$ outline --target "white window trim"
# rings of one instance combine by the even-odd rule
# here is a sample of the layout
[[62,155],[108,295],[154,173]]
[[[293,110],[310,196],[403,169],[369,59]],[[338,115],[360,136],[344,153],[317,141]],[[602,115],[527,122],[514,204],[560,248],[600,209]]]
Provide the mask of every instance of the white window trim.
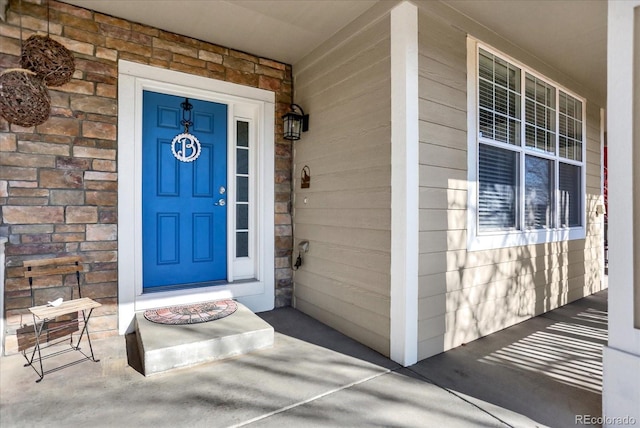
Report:
[[[520,62],[501,52],[471,37],[467,37],[467,102],[468,124],[467,136],[468,158],[467,179],[468,183],[467,204],[468,202],[467,217],[468,232],[467,237],[467,250],[473,251],[511,247],[580,239],[584,239],[586,235],[586,166],[587,142],[586,133],[587,129],[586,104],[586,99],[576,94],[550,79],[536,72]],[[480,232],[477,224],[478,196],[477,178],[478,174],[478,62],[478,51],[479,47],[519,67],[522,71],[539,78],[556,87],[556,98],[560,90],[574,97],[582,102],[582,133],[583,137],[582,152],[582,163],[563,158],[562,162],[581,166],[581,180],[582,202],[581,206],[582,226],[576,227],[558,228],[538,230],[521,230],[502,232]],[[523,147],[514,146],[514,151],[519,151],[522,157],[525,153]],[[522,130],[525,125],[524,117],[522,119]],[[523,94],[521,102],[525,102]],[[557,183],[557,167],[555,173]]]
[[[119,60],[118,117],[118,328],[120,335],[132,331],[135,312],[170,305],[194,303],[226,298],[236,298],[255,312],[273,310],[275,294],[274,245],[274,145],[275,96],[273,92],[131,62]],[[228,147],[229,177],[235,180],[235,128],[237,120],[247,120],[251,123],[250,143],[253,156],[251,160],[254,210],[252,225],[256,233],[250,243],[250,267],[246,262],[246,258],[236,259],[234,245],[228,246],[228,284],[163,292],[143,293],[142,278],[142,96],[144,89],[227,104],[228,108]],[[235,242],[235,215],[231,210],[228,216],[228,231],[234,233],[231,243]],[[227,197],[233,197],[234,193],[230,191]]]

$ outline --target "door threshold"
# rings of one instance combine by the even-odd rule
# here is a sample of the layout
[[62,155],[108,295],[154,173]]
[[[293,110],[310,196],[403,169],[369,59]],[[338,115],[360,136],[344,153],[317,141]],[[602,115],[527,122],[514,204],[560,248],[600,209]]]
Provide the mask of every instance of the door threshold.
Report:
[[176,291],[183,290],[189,290],[207,287],[213,287],[226,286],[234,284],[241,284],[250,282],[254,282],[256,281],[255,277],[250,279],[237,280],[233,282],[229,282],[225,280],[212,281],[193,283],[171,285],[151,287],[143,288],[143,295],[156,293]]
[[265,283],[256,279],[244,279],[231,282],[225,281],[210,281],[198,283],[193,283],[168,286],[154,287],[145,290],[136,296],[134,302],[134,311],[138,311],[185,304],[191,304],[224,299],[241,299],[264,294],[265,290]]
[[182,290],[189,289],[208,287],[226,285],[231,284],[225,280],[221,280],[219,281],[213,281],[194,283],[172,285],[160,286],[143,288],[143,294],[149,294],[163,292]]

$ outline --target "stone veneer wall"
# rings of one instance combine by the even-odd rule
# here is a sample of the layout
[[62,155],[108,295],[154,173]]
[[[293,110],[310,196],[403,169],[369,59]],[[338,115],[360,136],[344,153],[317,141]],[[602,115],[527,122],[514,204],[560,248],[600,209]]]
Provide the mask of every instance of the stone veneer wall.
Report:
[[[94,312],[92,331],[96,337],[117,334],[117,157],[117,61],[122,59],[272,91],[276,94],[275,179],[275,247],[276,307],[290,305],[292,290],[290,258],[292,249],[291,206],[291,143],[283,139],[281,118],[292,101],[291,66],[281,63],[55,1],[50,1],[49,26],[51,37],[62,43],[75,54],[76,71],[71,82],[50,90],[52,101],[51,118],[39,126],[28,128],[10,125],[0,117],[0,204],[2,208],[0,235],[9,238],[6,250],[5,314],[7,331],[6,350],[10,352],[17,350],[16,329],[32,321],[27,309],[31,304],[28,282],[20,276],[23,259],[68,254],[81,254],[85,260],[85,295],[101,302],[103,306]],[[47,0],[22,0],[21,11],[18,0],[11,0],[5,22],[0,22],[0,70],[19,67],[21,24],[23,41],[35,32],[47,34]],[[39,296],[46,299],[48,282],[38,282]]]

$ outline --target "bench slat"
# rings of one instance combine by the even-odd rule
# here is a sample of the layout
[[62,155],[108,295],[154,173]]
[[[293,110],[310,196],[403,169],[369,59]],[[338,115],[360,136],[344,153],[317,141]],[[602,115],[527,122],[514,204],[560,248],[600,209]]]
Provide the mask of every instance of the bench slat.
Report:
[[43,259],[25,260],[23,263],[24,268],[28,267],[43,266],[52,265],[69,264],[77,262],[79,263],[83,262],[81,256],[68,256],[64,257],[59,257],[55,258]]
[[31,271],[27,270],[24,271],[24,277],[34,277],[54,275],[64,274],[78,272],[83,272],[83,266],[69,265],[66,266],[52,267],[37,267]]
[[88,310],[102,306],[101,304],[89,298],[83,298],[66,301],[56,307],[47,305],[37,306],[29,308],[29,311],[34,315],[41,320],[54,318],[63,315],[83,310]]

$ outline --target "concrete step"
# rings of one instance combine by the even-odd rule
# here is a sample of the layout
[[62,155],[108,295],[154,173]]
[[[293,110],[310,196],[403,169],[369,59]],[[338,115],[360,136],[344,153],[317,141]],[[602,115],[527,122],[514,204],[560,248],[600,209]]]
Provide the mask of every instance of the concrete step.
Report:
[[274,328],[267,323],[242,304],[237,303],[237,309],[235,313],[224,318],[204,323],[181,325],[167,325],[154,323],[147,320],[142,313],[137,313],[135,319],[135,325],[143,372],[145,376],[161,373],[169,370],[197,365],[203,363],[226,358],[273,346],[274,340]]

